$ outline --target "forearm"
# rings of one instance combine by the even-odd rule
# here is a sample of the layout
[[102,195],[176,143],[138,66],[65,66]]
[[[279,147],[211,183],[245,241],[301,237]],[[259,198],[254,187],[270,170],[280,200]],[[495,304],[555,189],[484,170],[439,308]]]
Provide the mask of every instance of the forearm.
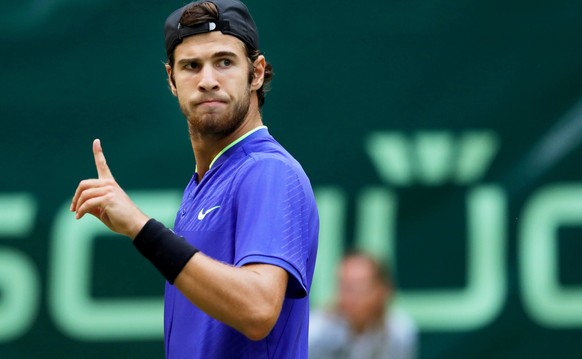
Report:
[[176,287],[195,305],[212,317],[232,327],[251,339],[258,340],[266,336],[271,330],[279,316],[287,283],[287,274],[283,269],[271,265],[255,264],[238,268],[227,265],[212,259],[201,253],[196,253],[190,260],[177,277],[175,283]]
[[209,315],[238,330],[251,339],[258,340],[267,335],[274,325],[279,315],[287,285],[288,275],[284,269],[273,265],[263,264],[251,264],[240,268],[231,266],[209,258],[157,221],[151,220],[144,227],[133,242],[142,254],[152,262],[171,284],[175,285],[191,302]]

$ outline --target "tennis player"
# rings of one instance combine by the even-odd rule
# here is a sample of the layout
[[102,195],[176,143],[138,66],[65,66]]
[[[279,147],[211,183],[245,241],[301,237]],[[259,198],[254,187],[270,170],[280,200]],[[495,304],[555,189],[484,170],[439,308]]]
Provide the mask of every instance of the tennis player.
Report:
[[135,246],[166,278],[164,331],[166,359],[219,358],[307,358],[309,305],[308,296],[314,271],[319,223],[313,192],[309,180],[300,165],[269,133],[262,121],[261,113],[266,87],[271,80],[272,69],[260,52],[257,28],[246,6],[237,0],[210,0],[190,3],[172,13],[165,22],[165,40],[168,59],[166,66],[169,84],[187,121],[197,169],[187,186],[172,230],[140,211],[115,181],[108,166],[99,140],[94,141],[93,148],[98,178],[81,181],[73,197],[71,208],[78,220],[86,214],[94,215],[112,230],[131,237]]

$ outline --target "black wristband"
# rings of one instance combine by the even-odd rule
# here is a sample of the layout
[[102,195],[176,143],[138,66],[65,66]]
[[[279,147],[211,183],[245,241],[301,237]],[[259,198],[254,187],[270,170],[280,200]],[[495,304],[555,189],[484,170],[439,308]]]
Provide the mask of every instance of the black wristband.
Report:
[[182,237],[179,236],[159,222],[152,218],[144,226],[135,238],[133,243],[140,253],[150,261],[167,280],[170,284],[174,284],[175,279],[192,256],[199,251]]

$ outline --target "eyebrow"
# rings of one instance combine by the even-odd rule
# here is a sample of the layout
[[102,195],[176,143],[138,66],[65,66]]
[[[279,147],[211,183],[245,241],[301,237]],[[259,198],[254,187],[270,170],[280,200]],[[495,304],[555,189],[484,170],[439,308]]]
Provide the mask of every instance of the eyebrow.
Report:
[[[221,51],[214,53],[211,57],[212,59],[228,57],[231,58],[236,58],[239,56],[235,53],[230,51]],[[176,63],[181,64],[186,64],[200,61],[200,59],[196,57],[192,57],[194,58],[187,58],[181,59]]]
[[212,56],[213,58],[224,57],[233,57],[235,58],[239,56],[235,53],[230,51],[220,51],[218,52],[213,54]]

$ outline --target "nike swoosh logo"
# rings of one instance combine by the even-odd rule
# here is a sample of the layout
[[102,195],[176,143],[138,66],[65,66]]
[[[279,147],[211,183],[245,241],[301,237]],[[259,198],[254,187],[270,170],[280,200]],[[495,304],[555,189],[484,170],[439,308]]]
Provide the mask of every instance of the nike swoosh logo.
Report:
[[219,206],[214,206],[214,207],[207,209],[209,210],[204,211],[204,208],[202,208],[198,215],[198,219],[201,220],[203,220],[206,216],[206,215],[215,210],[221,207]]

